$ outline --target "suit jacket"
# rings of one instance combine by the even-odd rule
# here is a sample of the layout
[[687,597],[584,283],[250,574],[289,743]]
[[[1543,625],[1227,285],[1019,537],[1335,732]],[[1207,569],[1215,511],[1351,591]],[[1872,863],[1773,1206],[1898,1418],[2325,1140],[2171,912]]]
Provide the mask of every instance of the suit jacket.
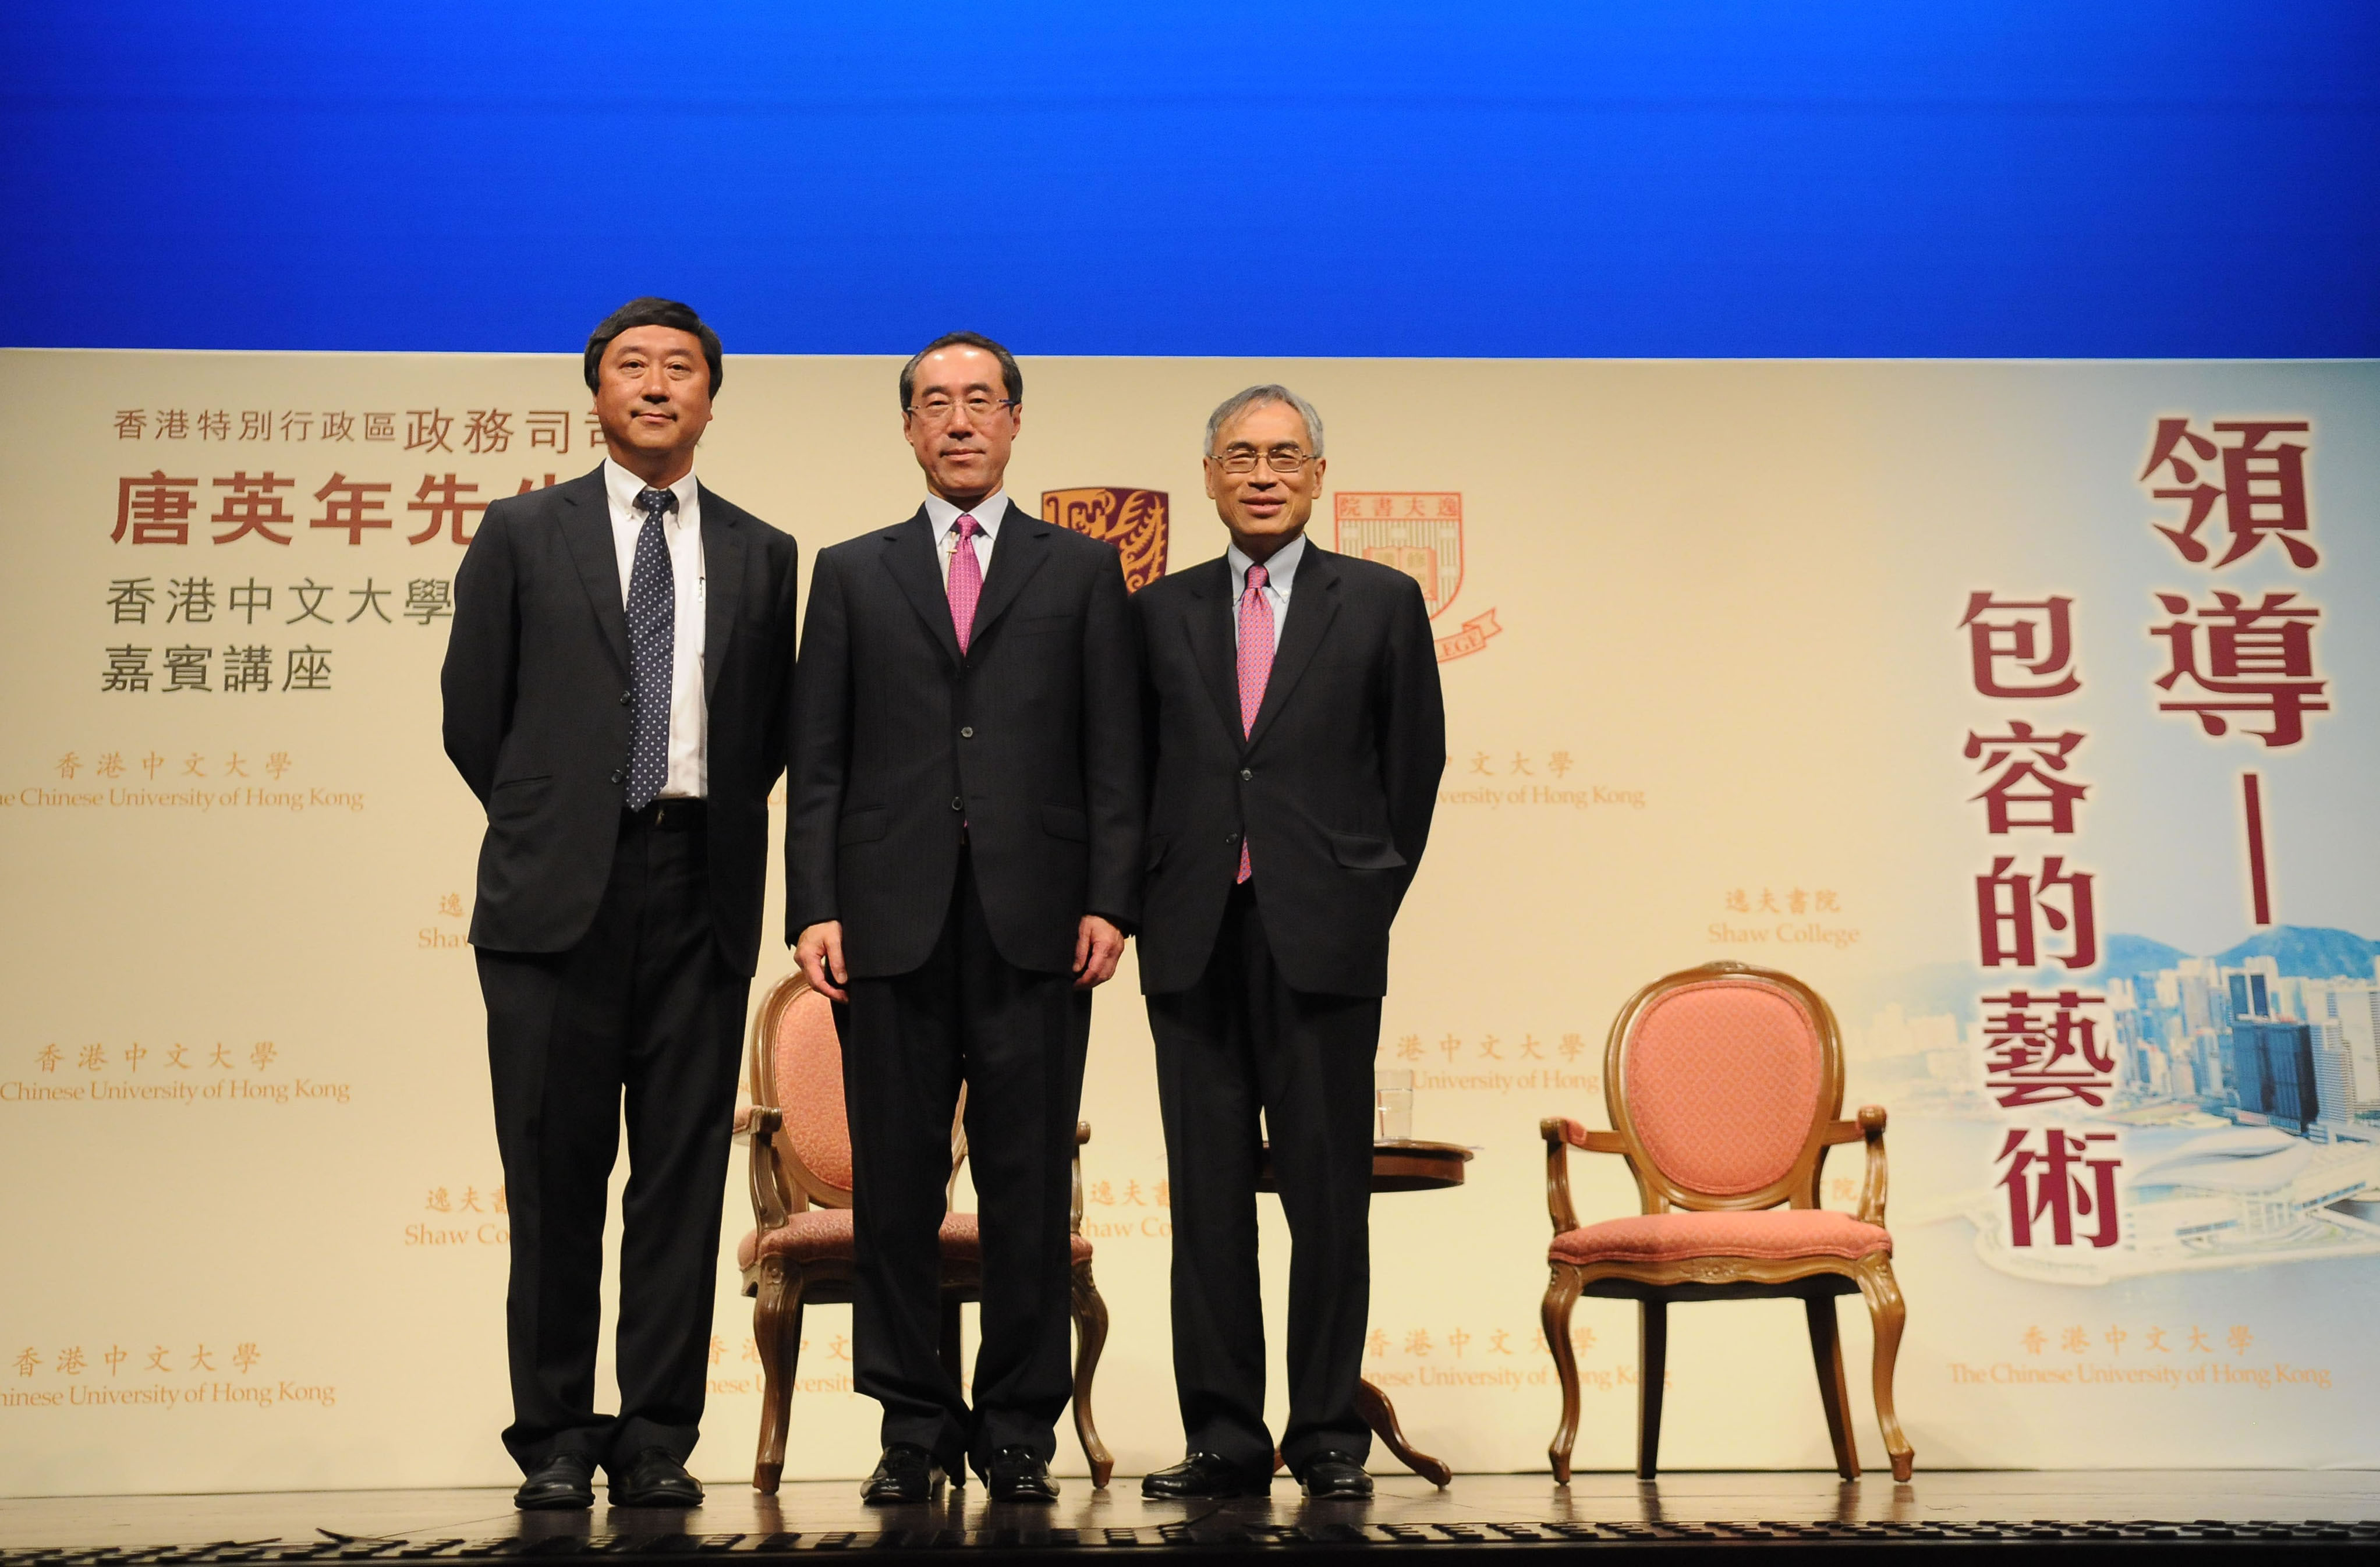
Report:
[[1125,586],[1117,549],[1011,507],[999,526],[965,657],[957,643],[930,523],[923,507],[908,520],[822,551],[816,558],[796,675],[787,841],[787,940],[815,922],[841,920],[847,971],[860,978],[896,976],[923,965],[941,930],[954,885],[963,824],[986,917],[999,954],[1014,966],[1048,973],[1070,970],[1081,916],[1095,912],[1128,929],[1137,915],[1143,805],[1138,697]]
[[[633,678],[613,526],[601,468],[565,483],[491,503],[455,577],[453,626],[442,674],[444,748],[487,811],[470,938],[477,946],[516,953],[556,953],[571,949],[590,927],[609,879],[623,811]],[[703,682],[708,711],[706,753],[710,887],[713,927],[723,958],[747,976],[755,970],[767,859],[767,798],[783,766],[785,705],[795,649],[795,541],[703,488],[699,508],[706,595]]]
[[1141,644],[1152,789],[1139,963],[1145,993],[1188,990],[1205,972],[1236,873],[1245,832],[1264,924],[1282,977],[1294,990],[1356,996],[1385,994],[1390,927],[1424,852],[1445,756],[1443,705],[1427,609],[1417,585],[1405,574],[1364,559],[1325,553],[1309,539],[1297,572],[1262,704],[1251,735],[1242,737],[1229,564],[1220,558],[1153,582],[1132,600]]

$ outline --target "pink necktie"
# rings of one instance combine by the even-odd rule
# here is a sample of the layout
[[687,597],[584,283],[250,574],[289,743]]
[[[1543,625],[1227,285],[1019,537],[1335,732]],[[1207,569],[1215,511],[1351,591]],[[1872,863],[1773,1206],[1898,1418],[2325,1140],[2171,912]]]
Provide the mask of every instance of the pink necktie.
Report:
[[[1273,615],[1271,606],[1262,590],[1269,577],[1266,567],[1252,564],[1246,574],[1246,585],[1238,608],[1237,677],[1244,736],[1250,735],[1261,708],[1274,656]],[[1246,882],[1252,876],[1252,867],[1245,831],[1236,881]]]
[[974,618],[982,586],[981,569],[972,540],[982,529],[972,515],[961,515],[953,525],[956,541],[950,565],[947,587],[957,644],[963,656],[968,649]]

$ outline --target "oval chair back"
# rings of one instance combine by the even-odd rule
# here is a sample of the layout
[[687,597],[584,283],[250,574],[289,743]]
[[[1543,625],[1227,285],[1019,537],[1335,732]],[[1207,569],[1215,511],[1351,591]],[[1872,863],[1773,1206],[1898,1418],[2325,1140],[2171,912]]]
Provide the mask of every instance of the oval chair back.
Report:
[[1666,977],[1637,992],[1615,1021],[1605,1058],[1605,1091],[1610,1124],[1628,1145],[1645,1212],[1815,1206],[1823,1128],[1840,1112],[1843,1066],[1836,1022],[1822,998],[1788,975],[1738,965],[1714,965]]

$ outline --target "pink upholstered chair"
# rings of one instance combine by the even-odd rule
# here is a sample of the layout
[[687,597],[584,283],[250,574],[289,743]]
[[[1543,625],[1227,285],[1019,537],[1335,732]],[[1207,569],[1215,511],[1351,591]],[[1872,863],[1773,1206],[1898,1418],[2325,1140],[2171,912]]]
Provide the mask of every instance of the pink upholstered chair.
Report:
[[[1569,1320],[1581,1294],[1635,1300],[1640,1310],[1638,1476],[1652,1478],[1658,1466],[1668,1306],[1679,1302],[1788,1297],[1804,1302],[1818,1384],[1839,1473],[1858,1476],[1833,1297],[1858,1292],[1874,1318],[1874,1398],[1895,1479],[1910,1478],[1914,1457],[1895,1414],[1891,1379],[1906,1311],[1888,1260],[1883,1107],[1864,1106],[1855,1121],[1840,1120],[1843,1067],[1835,1017],[1818,995],[1788,974],[1722,961],[1663,978],[1639,991],[1618,1014],[1606,1047],[1604,1087],[1611,1131],[1590,1130],[1565,1117],[1543,1120],[1552,1242],[1542,1323],[1562,1382],[1562,1419],[1548,1451],[1557,1481],[1568,1482],[1581,1401]],[[1640,1189],[1641,1214],[1582,1226],[1572,1209],[1567,1169],[1569,1148],[1623,1156]],[[1828,1147],[1864,1140],[1867,1163],[1856,1217],[1818,1208],[1820,1172]]]
[[[755,1102],[738,1120],[751,1135],[750,1189],[756,1224],[736,1248],[746,1294],[756,1297],[754,1330],[764,1374],[763,1406],[753,1486],[765,1494],[779,1490],[805,1309],[809,1304],[849,1303],[854,1271],[853,1161],[845,1113],[841,1051],[830,1005],[798,972],[771,988],[756,1016],[751,1041],[751,1082]],[[1072,1221],[1073,1310],[1078,1341],[1073,1404],[1075,1427],[1098,1488],[1107,1486],[1114,1465],[1093,1424],[1090,1392],[1108,1328],[1108,1312],[1092,1279],[1092,1244],[1081,1234],[1083,1194],[1079,1148],[1091,1136],[1087,1122],[1077,1125]],[[942,1292],[941,1357],[953,1376],[961,1376],[960,1306],[979,1298],[981,1251],[978,1215],[949,1210],[941,1225]],[[952,1130],[951,1188],[965,1157],[964,1094]]]

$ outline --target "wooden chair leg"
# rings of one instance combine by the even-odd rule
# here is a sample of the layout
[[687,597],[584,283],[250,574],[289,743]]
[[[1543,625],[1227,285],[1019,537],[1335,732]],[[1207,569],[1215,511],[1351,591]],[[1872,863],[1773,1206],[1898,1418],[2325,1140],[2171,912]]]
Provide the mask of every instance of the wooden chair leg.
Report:
[[762,1411],[753,1482],[755,1491],[773,1496],[779,1489],[787,1439],[791,1398],[797,1368],[803,1310],[801,1284],[798,1275],[789,1280],[780,1260],[766,1261],[755,1304],[754,1336],[763,1370]]
[[1835,1299],[1830,1295],[1804,1296],[1810,1340],[1820,1394],[1839,1474],[1846,1480],[1857,1479],[1860,1474],[1854,1440],[1847,1412],[1848,1401]]
[[1914,1452],[1898,1419],[1893,1398],[1893,1378],[1899,1345],[1905,1327],[1905,1305],[1888,1260],[1879,1255],[1858,1263],[1855,1274],[1871,1313],[1874,1328],[1873,1376],[1875,1402],[1893,1476],[1897,1481],[1909,1481],[1913,1472]]
[[1114,1460],[1098,1434],[1093,1416],[1091,1398],[1093,1380],[1109,1330],[1109,1313],[1094,1282],[1090,1263],[1087,1258],[1073,1269],[1072,1303],[1078,1342],[1073,1396],[1075,1426],[1091,1472],[1094,1489],[1105,1490],[1113,1473]]
[[1637,1476],[1642,1479],[1652,1479],[1657,1476],[1665,1378],[1667,1322],[1666,1301],[1640,1301],[1639,1419]]
[[1556,1484],[1569,1485],[1572,1472],[1572,1457],[1579,1421],[1580,1393],[1574,1347],[1570,1337],[1570,1321],[1583,1282],[1574,1269],[1558,1264],[1553,1267],[1541,1310],[1544,1338],[1554,1361],[1562,1396],[1560,1422],[1548,1451]]

